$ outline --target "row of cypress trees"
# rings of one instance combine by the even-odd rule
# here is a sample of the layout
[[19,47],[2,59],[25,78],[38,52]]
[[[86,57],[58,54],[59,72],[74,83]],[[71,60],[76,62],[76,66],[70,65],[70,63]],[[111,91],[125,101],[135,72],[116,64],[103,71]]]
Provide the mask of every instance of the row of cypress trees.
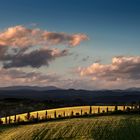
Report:
[[[70,117],[77,116],[88,115],[92,115],[93,113],[93,111],[92,106],[90,106],[88,114],[87,112],[83,112],[82,108],[80,111],[80,114],[79,112],[74,114],[73,109],[71,112],[69,116]],[[19,115],[18,118],[16,114],[14,117],[14,118],[13,122],[10,116],[7,117],[6,115],[5,120],[5,124],[9,124],[15,122],[13,123],[17,123],[21,122],[21,119]],[[31,116],[31,114],[29,111],[25,117],[26,120],[29,121],[37,121],[41,120],[40,116],[39,118],[39,114],[37,111],[36,116]],[[54,116],[55,120],[56,118],[69,117],[67,116],[66,115],[64,110],[63,115],[58,114],[58,116],[56,111],[54,111],[54,112]],[[97,114],[104,113],[105,113],[105,111],[104,109],[101,113],[101,110],[99,106],[98,109]],[[130,108],[129,108],[124,105],[123,107],[123,111],[130,110]],[[46,110],[45,115],[45,117],[43,119],[48,119],[48,113]],[[114,111],[118,111],[118,107],[116,104],[115,107]],[[110,112],[108,106],[106,109],[106,113]],[[137,107],[135,106],[131,106],[131,109],[135,109]],[[0,122],[1,125],[3,123],[1,119]],[[140,106],[138,108],[140,113]]]

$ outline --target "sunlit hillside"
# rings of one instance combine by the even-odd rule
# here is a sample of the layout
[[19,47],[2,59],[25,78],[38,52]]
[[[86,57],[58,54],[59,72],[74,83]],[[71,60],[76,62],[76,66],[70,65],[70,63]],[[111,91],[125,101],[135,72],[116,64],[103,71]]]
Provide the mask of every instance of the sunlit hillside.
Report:
[[[90,106],[78,106],[76,107],[71,107],[59,108],[55,109],[43,110],[32,112],[30,112],[30,116],[36,118],[37,116],[41,119],[46,118],[44,117],[50,118],[54,118],[55,116],[54,117],[54,112],[56,112],[56,117],[63,117],[70,116],[73,111],[73,115],[76,115],[76,113],[80,114],[78,115],[89,114],[90,108]],[[115,110],[115,106],[91,106],[91,113],[94,114],[105,112],[109,111],[113,111]],[[20,121],[26,121],[27,119],[26,120],[27,113],[23,113],[25,114],[19,114],[17,115],[16,113],[16,118],[20,118]],[[126,105],[124,109],[124,106],[117,106],[118,111],[119,110],[123,110],[122,111],[126,108],[131,106],[127,106]],[[15,116],[10,116],[11,121],[10,121],[11,123],[14,122]],[[5,123],[5,117],[2,118],[3,123]],[[7,116],[7,121],[9,121],[9,116]],[[47,116],[46,114],[47,111]]]
[[77,118],[69,119],[58,121],[48,122],[36,124],[28,125],[20,125],[14,126],[10,125],[0,126],[0,140],[52,140],[102,140],[139,140],[140,136],[140,117],[137,115],[120,115],[122,116],[116,115],[118,116],[106,116],[90,118]]

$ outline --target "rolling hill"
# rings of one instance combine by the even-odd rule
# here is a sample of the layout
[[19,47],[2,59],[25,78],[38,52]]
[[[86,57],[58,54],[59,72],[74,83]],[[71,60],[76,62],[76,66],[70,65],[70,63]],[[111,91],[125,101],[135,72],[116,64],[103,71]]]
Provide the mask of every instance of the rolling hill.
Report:
[[0,126],[0,139],[3,140],[55,140],[139,140],[140,134],[140,117],[137,115],[117,115],[115,116],[106,116],[90,118],[77,118],[48,122],[35,124],[25,125],[15,125],[17,126],[11,125],[6,125]]
[[56,87],[24,87],[20,86],[22,87],[14,87],[0,88],[0,99],[11,98],[25,98],[39,100],[53,100],[70,102],[77,103],[78,101],[84,103],[84,104],[101,103],[123,102],[127,102],[138,101],[140,100],[140,91],[136,89],[137,90],[127,90],[129,89],[123,90],[92,90],[94,91],[84,90],[66,89],[59,89]]

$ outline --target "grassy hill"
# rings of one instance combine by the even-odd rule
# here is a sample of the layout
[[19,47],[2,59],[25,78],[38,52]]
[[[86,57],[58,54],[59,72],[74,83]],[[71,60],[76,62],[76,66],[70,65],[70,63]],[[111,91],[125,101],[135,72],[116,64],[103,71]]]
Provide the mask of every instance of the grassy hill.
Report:
[[0,126],[0,140],[52,140],[50,139],[57,140],[139,140],[140,136],[140,119],[139,115],[117,115],[115,116],[108,116],[80,118],[76,118],[57,121],[53,121],[42,123],[26,125],[16,125],[18,126],[10,125],[6,125]]

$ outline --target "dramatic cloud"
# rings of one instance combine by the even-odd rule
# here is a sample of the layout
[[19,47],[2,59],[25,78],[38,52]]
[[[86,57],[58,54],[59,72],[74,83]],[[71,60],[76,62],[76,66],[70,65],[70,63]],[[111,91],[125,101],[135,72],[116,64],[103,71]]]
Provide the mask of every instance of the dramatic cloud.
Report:
[[4,64],[4,68],[19,67],[23,67],[30,66],[36,68],[38,68],[44,65],[48,66],[51,61],[56,59],[56,58],[68,55],[68,51],[67,50],[63,50],[61,51],[57,49],[39,49],[41,50],[36,50],[29,53],[22,52],[18,53],[15,55],[13,55],[9,54],[4,56],[2,60],[4,61],[3,66]]
[[79,45],[81,41],[84,41],[88,39],[88,37],[84,34],[74,34],[70,35],[65,33],[49,32],[44,30],[41,30],[37,28],[33,29],[29,29],[23,26],[14,26],[16,27],[11,27],[2,32],[0,32],[0,45],[3,46],[21,47],[26,47],[42,45],[55,45],[62,44],[66,45],[73,46],[73,47]]
[[73,47],[78,45],[83,41],[88,39],[86,35],[84,34],[73,34],[71,35],[64,33],[49,32],[44,30],[41,30],[37,28],[33,29],[29,29],[23,26],[14,26],[16,27],[11,27],[2,32],[0,32],[0,60],[2,63],[4,68],[20,67],[24,67],[28,66],[36,68],[38,68],[44,65],[48,66],[51,61],[56,59],[56,58],[65,56],[69,55],[68,49],[60,50],[52,47],[52,46],[61,44],[64,45],[71,46]]
[[88,76],[92,78],[92,80],[98,80],[111,81],[115,81],[132,80],[139,80],[140,78],[140,56],[131,57],[127,57],[122,56],[118,57],[114,57],[112,60],[112,64],[106,64],[94,63],[90,66],[86,68],[79,68],[78,71],[79,71],[81,76]]

